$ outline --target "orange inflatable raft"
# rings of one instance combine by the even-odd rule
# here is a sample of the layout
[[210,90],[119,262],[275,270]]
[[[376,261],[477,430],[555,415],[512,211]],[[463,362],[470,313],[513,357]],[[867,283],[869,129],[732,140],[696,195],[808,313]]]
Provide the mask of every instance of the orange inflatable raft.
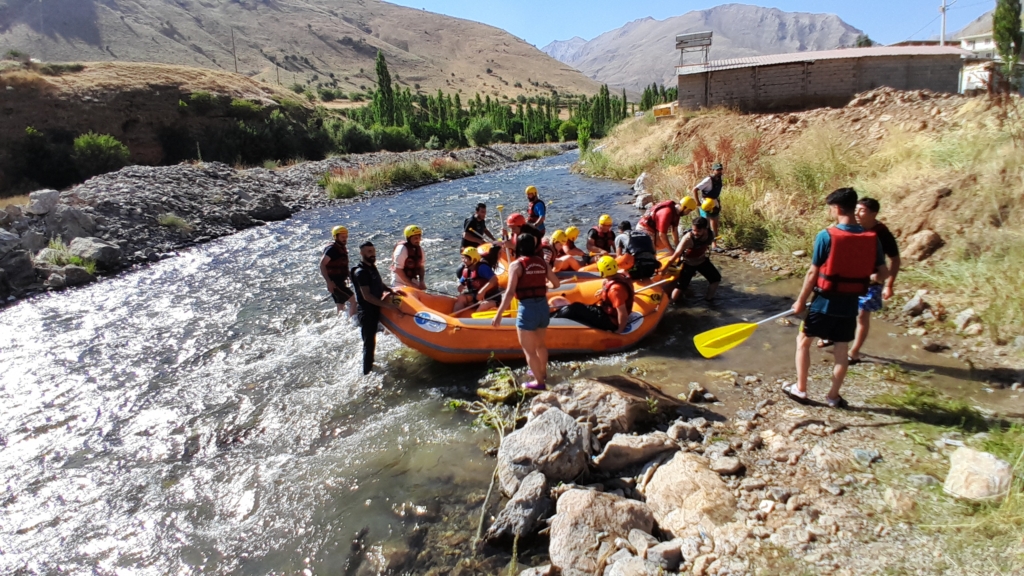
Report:
[[[492,357],[503,360],[519,359],[525,357],[518,341],[514,315],[504,317],[500,327],[492,327],[492,318],[452,317],[455,298],[403,287],[405,295],[401,300],[400,311],[385,308],[382,312],[382,322],[402,343],[440,362],[449,363],[485,362]],[[546,336],[550,356],[575,354],[612,353],[633,347],[654,330],[660,322],[669,306],[663,290],[670,285],[657,279],[634,283],[637,292],[629,319],[630,327],[627,332],[620,334],[588,327],[571,320],[552,318]],[[591,304],[597,301],[596,293],[602,285],[602,279],[591,279],[563,285],[548,292],[548,299],[561,295],[572,302]]]

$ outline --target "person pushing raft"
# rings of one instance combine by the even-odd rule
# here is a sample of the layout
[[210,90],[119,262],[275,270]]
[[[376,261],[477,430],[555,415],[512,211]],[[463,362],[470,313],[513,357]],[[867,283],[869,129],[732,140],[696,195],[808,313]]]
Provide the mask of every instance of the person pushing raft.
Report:
[[679,242],[679,233],[678,229],[681,217],[689,214],[698,208],[697,202],[693,198],[685,197],[680,200],[678,204],[672,200],[666,200],[649,206],[638,222],[637,229],[649,234],[654,242],[656,249],[674,249]]

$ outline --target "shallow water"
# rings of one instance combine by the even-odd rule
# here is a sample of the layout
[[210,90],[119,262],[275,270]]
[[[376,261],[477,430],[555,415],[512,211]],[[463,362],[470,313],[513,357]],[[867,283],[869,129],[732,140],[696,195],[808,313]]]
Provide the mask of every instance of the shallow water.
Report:
[[[378,245],[382,273],[404,225],[415,222],[424,228],[430,285],[452,291],[462,221],[480,200],[490,205],[492,229],[497,228],[495,204],[523,208],[523,188],[535,183],[549,204],[549,229],[575,224],[584,230],[601,212],[636,220],[627,183],[583,179],[567,172],[576,155],[567,155],[341,208],[320,209],[192,249],[180,256],[85,288],[30,299],[0,312],[0,471],[4,488],[0,500],[0,572],[136,574],[205,573],[354,573],[352,539],[362,530],[364,546],[409,547],[419,570],[458,562],[467,553],[465,534],[474,526],[495,462],[480,449],[494,444],[493,434],[470,427],[470,416],[445,410],[447,398],[470,398],[485,366],[443,366],[405,348],[387,334],[378,340],[378,370],[361,377],[359,332],[333,312],[316,267],[332,226],[342,222],[350,229],[350,247],[370,238]],[[785,309],[797,286],[773,282],[744,264],[721,258],[727,282],[711,310],[697,304],[672,310],[654,335],[639,350],[603,358],[562,360],[554,364],[554,376],[617,374],[630,365],[671,393],[683,392],[690,380],[714,385],[707,371],[734,370],[742,374],[790,370],[794,328],[774,325],[759,331],[746,346],[713,361],[699,359],[689,340],[708,327]],[[508,557],[500,556],[480,573],[493,573]]]

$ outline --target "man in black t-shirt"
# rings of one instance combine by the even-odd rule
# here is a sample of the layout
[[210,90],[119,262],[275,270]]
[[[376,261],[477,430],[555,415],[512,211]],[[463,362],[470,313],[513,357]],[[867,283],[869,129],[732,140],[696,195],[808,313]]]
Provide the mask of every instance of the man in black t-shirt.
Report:
[[360,246],[361,261],[352,271],[351,277],[355,290],[361,334],[363,342],[363,374],[367,375],[371,370],[373,363],[375,351],[376,338],[382,306],[398,310],[400,306],[389,299],[382,299],[385,293],[402,296],[402,291],[392,289],[384,285],[379,272],[375,265],[376,257],[374,245],[368,241]]
[[869,333],[871,313],[882,309],[884,301],[892,298],[894,281],[900,269],[901,261],[898,245],[892,232],[882,223],[877,221],[877,215],[880,209],[880,204],[876,199],[866,197],[859,200],[855,213],[857,221],[865,230],[875,232],[882,247],[883,252],[890,260],[889,268],[890,272],[884,284],[871,284],[867,295],[860,297],[856,336],[848,354],[850,363],[856,363],[860,361],[860,351]]
[[487,209],[484,203],[477,204],[475,214],[464,221],[464,233],[461,244],[461,249],[468,247],[478,248],[485,240],[485,236],[490,238],[493,242],[497,239],[486,227],[486,219]]

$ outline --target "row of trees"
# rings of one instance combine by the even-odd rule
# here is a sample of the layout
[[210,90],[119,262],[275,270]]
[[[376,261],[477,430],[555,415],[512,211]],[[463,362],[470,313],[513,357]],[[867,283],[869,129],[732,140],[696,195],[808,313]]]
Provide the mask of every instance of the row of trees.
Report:
[[678,88],[674,87],[668,88],[653,83],[649,86],[645,87],[640,102],[640,110],[645,111],[650,110],[656,105],[669,103],[678,99]]

